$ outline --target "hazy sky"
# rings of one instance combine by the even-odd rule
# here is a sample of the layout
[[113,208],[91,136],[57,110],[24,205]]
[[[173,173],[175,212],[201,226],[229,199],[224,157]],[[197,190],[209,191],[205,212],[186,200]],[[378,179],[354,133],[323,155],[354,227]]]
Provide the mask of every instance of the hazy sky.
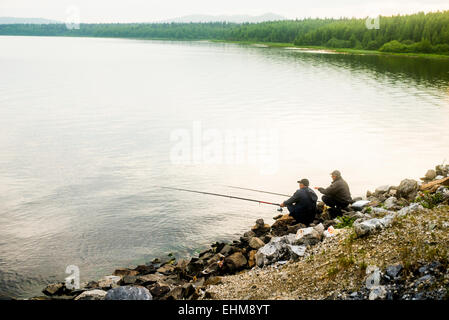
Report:
[[0,0],[0,16],[21,17],[35,17],[66,21],[70,15],[79,13],[80,22],[142,22],[162,20],[192,14],[209,14],[213,15],[228,14],[239,14],[258,15],[269,12],[279,14],[289,18],[318,17],[359,17],[374,16],[378,14],[386,15],[412,13],[423,11],[449,10],[449,0],[424,0],[420,1],[412,0],[218,0],[84,0]]

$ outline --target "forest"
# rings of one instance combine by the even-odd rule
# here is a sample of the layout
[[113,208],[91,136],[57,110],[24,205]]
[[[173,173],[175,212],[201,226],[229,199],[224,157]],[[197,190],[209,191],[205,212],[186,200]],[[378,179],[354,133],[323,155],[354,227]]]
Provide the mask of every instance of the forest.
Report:
[[78,29],[70,29],[64,24],[10,24],[0,25],[0,35],[49,36],[108,37],[146,39],[197,40],[210,40],[285,43],[293,44],[299,46],[319,46],[331,48],[347,48],[365,50],[376,50],[384,52],[407,53],[405,52],[449,54],[449,11],[425,13],[422,12],[410,15],[399,15],[387,17],[379,16],[379,28],[367,28],[365,19],[350,18],[332,19],[325,19],[311,18],[299,20],[290,20],[256,23],[245,23],[241,24],[221,22],[203,23],[119,23],[97,24],[81,24]]

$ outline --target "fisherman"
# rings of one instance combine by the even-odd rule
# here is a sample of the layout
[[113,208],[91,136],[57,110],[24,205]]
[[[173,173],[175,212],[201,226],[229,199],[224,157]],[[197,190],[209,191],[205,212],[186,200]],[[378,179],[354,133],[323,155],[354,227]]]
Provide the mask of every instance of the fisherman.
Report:
[[313,222],[316,212],[316,203],[318,198],[316,194],[313,190],[309,188],[309,179],[302,179],[298,181],[299,185],[299,189],[294,193],[292,197],[280,204],[281,207],[286,207],[289,211],[289,215],[295,218],[296,222],[301,223],[308,225]]
[[353,202],[347,182],[341,177],[340,171],[334,170],[331,175],[333,181],[329,187],[325,189],[321,187],[315,187],[319,192],[323,194],[322,200],[326,205],[330,207],[329,214],[332,220],[333,219],[342,214],[342,209],[345,209],[349,204]]

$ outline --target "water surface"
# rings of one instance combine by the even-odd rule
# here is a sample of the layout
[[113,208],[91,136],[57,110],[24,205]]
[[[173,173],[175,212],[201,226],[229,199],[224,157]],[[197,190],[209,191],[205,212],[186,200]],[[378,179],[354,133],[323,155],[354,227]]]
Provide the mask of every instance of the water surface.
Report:
[[[449,61],[390,56],[359,56],[201,42],[176,42],[78,38],[0,37],[0,294],[22,297],[37,295],[46,283],[64,280],[66,265],[79,265],[82,281],[93,280],[110,273],[117,267],[135,266],[172,251],[178,256],[188,256],[218,240],[231,240],[250,228],[256,219],[262,217],[270,224],[277,208],[248,202],[164,190],[156,186],[162,185],[225,193],[281,203],[285,198],[230,189],[224,185],[234,185],[285,193],[295,192],[298,178],[309,178],[313,186],[327,186],[330,182],[329,172],[340,169],[355,197],[384,184],[397,184],[405,177],[418,178],[434,165],[449,159]],[[274,170],[267,170],[258,162],[244,161],[236,163],[194,161],[181,165],[173,164],[173,134],[180,131],[193,134],[199,124],[202,133],[253,130],[259,138],[268,132],[277,133],[277,143],[267,142]]]

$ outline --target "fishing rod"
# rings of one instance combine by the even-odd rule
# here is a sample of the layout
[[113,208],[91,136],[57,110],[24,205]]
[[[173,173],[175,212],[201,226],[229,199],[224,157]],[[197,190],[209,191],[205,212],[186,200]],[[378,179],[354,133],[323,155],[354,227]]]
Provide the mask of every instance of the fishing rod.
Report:
[[215,193],[206,192],[193,190],[178,188],[168,187],[164,187],[160,186],[160,188],[168,189],[173,190],[183,191],[195,193],[210,195],[224,197],[232,199],[235,199],[247,201],[256,202],[260,204],[265,204],[278,206],[280,207],[278,211],[282,212],[282,207],[281,209],[280,204],[276,203],[274,203],[258,200],[240,197]]
[[282,196],[291,197],[291,195],[277,193],[265,191],[253,189],[240,187],[232,186],[230,186],[226,185],[226,187],[237,189],[252,191],[257,192],[269,194]]

